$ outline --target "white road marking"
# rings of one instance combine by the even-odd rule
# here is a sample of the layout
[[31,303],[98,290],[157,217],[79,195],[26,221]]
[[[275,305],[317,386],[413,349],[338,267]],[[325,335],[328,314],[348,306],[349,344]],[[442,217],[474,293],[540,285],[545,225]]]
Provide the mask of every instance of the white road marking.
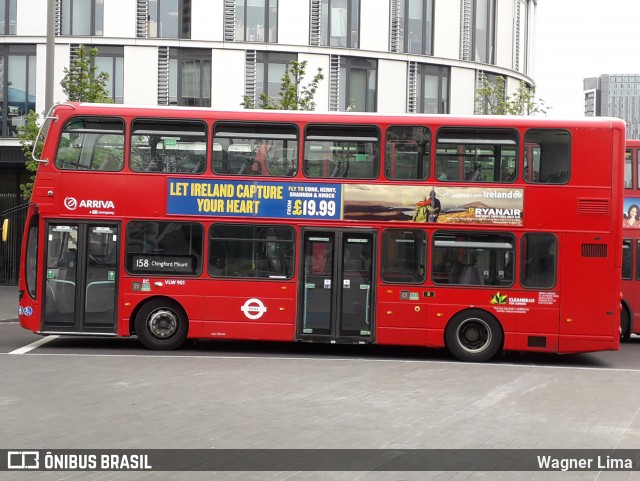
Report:
[[15,350],[8,353],[9,354],[24,354],[42,345],[55,339],[61,337],[58,335],[50,335],[32,343],[28,345]]

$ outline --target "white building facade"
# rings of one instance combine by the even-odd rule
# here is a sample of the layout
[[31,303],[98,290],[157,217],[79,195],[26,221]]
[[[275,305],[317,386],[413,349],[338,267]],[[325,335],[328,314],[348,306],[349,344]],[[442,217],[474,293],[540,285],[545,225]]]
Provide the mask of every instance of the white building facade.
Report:
[[[79,45],[98,47],[98,67],[110,74],[110,88],[115,102],[155,105],[193,105],[225,110],[239,108],[246,95],[258,104],[262,91],[277,98],[284,69],[291,60],[307,61],[306,84],[320,68],[324,76],[315,95],[317,111],[354,110],[358,111],[474,114],[475,88],[482,75],[505,77],[510,92],[522,81],[533,85],[532,56],[536,0],[55,0],[56,14],[54,101],[66,100],[59,83]],[[13,136],[13,119],[29,109],[44,110],[46,30],[46,16],[32,13],[47,11],[47,0],[0,0],[2,42],[0,56],[4,79],[1,99],[8,101],[1,118],[3,136]],[[10,100],[19,89],[24,95],[20,106]]]
[[[291,61],[308,62],[302,85],[306,85],[320,69],[324,76],[314,96],[317,111],[362,111],[394,113],[474,114],[475,92],[484,77],[504,76],[508,95],[523,82],[533,86],[532,55],[537,0],[0,0],[0,213],[21,203],[19,186],[29,180],[17,138],[18,129],[29,109],[43,114],[47,82],[52,82],[55,103],[67,100],[59,82],[81,46],[97,48],[96,66],[109,74],[109,90],[114,102],[144,105],[202,106],[220,110],[238,110],[246,98],[260,107],[260,93],[278,98],[284,70]],[[55,12],[54,78],[46,79],[47,15],[49,6]]]

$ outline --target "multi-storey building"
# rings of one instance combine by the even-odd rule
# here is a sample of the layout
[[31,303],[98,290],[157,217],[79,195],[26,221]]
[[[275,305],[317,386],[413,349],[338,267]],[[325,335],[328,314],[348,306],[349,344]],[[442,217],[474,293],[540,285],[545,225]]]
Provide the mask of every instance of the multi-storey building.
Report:
[[[316,110],[474,114],[476,88],[484,75],[491,79],[501,75],[506,79],[507,92],[513,92],[522,81],[532,85],[532,49],[536,0],[0,0],[0,212],[19,201],[18,186],[28,178],[15,134],[27,110],[44,111],[46,82],[53,81],[54,102],[66,100],[59,83],[81,45],[98,48],[97,67],[110,75],[108,88],[115,102],[155,105],[182,105],[210,107],[216,109],[239,109],[245,96],[258,100],[261,92],[277,98],[284,69],[290,60],[307,61],[308,80],[321,68],[324,75],[315,96]],[[45,78],[48,6],[55,12],[54,78]]]
[[584,78],[585,116],[604,116],[617,117],[627,121],[627,137],[631,139],[640,139],[640,74],[604,74],[597,77]]

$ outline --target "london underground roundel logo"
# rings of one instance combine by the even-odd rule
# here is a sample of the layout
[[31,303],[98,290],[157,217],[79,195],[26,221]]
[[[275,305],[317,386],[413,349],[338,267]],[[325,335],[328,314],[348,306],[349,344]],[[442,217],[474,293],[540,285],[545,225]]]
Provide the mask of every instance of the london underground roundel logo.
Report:
[[66,197],[64,200],[64,204],[67,209],[70,210],[74,210],[78,207],[78,203],[76,199],[72,197]]
[[248,318],[253,320],[258,319],[268,310],[264,305],[260,299],[252,298],[247,300],[241,308],[241,310],[245,315]]

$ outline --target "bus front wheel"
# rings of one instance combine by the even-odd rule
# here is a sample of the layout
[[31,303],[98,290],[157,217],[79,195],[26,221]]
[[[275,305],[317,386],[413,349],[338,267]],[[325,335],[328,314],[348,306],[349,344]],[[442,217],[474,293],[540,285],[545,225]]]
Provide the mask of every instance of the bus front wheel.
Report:
[[181,307],[172,301],[161,299],[156,299],[150,301],[141,307],[135,318],[135,323],[136,335],[143,345],[150,349],[157,350],[172,350],[181,346],[186,341],[188,330],[188,322],[185,314]]
[[462,312],[452,318],[445,331],[445,340],[448,350],[457,358],[462,361],[477,362],[484,362],[494,357],[501,347],[503,339],[502,329],[495,318],[480,310],[475,309]]

